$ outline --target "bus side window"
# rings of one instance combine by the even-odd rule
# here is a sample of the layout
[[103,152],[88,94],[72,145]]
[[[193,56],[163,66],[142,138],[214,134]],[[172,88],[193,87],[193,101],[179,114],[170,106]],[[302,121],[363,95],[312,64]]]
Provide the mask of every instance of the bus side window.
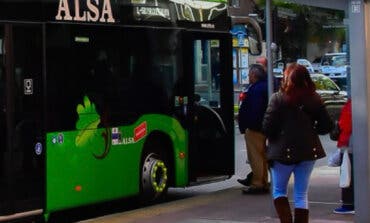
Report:
[[195,80],[194,85],[195,93],[200,95],[201,99],[200,104],[210,106],[217,109],[220,105],[220,83],[222,76],[220,69],[220,60],[219,49],[220,43],[218,39],[212,40],[205,40],[195,40],[194,45],[194,55],[195,59],[194,70]]

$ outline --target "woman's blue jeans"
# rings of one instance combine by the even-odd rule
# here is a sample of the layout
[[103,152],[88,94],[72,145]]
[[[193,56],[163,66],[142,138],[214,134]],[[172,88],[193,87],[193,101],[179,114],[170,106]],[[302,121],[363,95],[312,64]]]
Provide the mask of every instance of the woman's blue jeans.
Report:
[[308,188],[310,176],[314,167],[315,161],[303,161],[296,164],[288,165],[283,164],[277,161],[274,161],[271,169],[272,185],[272,193],[273,199],[280,197],[287,197],[287,189],[290,177],[293,172],[294,176],[294,202],[295,208],[308,209]]

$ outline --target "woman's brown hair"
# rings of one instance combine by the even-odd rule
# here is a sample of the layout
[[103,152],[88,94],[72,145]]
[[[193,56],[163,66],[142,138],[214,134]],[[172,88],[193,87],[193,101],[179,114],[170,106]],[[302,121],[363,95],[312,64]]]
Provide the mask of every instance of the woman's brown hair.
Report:
[[289,104],[297,104],[301,102],[306,97],[314,95],[316,88],[314,82],[313,82],[307,69],[303,66],[296,63],[290,63],[284,72],[283,79],[281,87],[281,91],[283,92]]

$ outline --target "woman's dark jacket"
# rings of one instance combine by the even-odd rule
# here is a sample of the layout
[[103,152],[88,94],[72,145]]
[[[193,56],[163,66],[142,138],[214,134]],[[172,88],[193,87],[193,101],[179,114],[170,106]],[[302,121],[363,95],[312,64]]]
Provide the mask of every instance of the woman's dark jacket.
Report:
[[286,164],[292,164],[309,160],[315,160],[324,157],[326,155],[322,147],[318,134],[327,134],[333,127],[333,123],[319,95],[315,93],[315,94],[305,98],[297,105],[291,105],[286,102],[285,98],[281,92],[276,92],[271,98],[265,114],[262,126],[262,131],[268,137],[267,158],[270,161],[279,161]]
[[262,126],[262,122],[264,115],[267,106],[268,100],[267,79],[263,79],[258,81],[250,86],[244,94],[246,95],[242,102],[240,106],[238,118],[238,122],[240,133],[244,134],[246,129],[250,129],[256,131],[261,131]]

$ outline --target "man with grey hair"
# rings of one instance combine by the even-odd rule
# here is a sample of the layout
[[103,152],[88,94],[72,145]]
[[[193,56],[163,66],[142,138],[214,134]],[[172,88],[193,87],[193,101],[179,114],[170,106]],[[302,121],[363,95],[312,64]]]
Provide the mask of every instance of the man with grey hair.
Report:
[[268,179],[268,168],[266,156],[266,137],[262,134],[261,130],[263,117],[267,107],[268,101],[267,74],[263,66],[259,64],[252,64],[249,69],[249,79],[250,85],[244,94],[244,98],[240,106],[238,118],[240,132],[245,136],[246,145],[248,158],[251,168],[253,174],[249,182],[248,176],[246,179],[238,179],[238,182],[248,187],[243,189],[243,194],[256,194],[267,193],[269,192]]
[[258,58],[257,56],[256,62],[257,64],[261,64],[266,71],[267,69],[267,67],[268,63],[267,58],[263,56],[259,56]]

